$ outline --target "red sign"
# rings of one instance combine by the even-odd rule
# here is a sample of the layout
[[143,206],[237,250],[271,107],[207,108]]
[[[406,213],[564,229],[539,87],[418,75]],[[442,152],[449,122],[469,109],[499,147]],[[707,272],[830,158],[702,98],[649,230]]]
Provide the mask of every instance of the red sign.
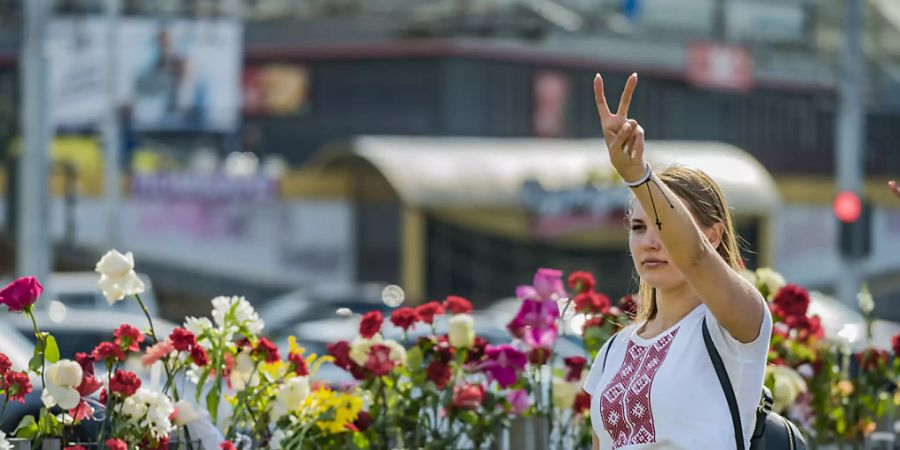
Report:
[[751,89],[754,83],[753,74],[753,63],[752,56],[742,47],[711,43],[695,43],[688,46],[686,66],[686,77],[689,83],[702,88],[741,91],[747,91]]

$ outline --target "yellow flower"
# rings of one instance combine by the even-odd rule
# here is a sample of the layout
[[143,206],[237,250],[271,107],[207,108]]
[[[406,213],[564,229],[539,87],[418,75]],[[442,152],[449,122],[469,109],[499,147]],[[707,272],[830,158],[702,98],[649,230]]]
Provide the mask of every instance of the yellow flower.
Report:
[[844,397],[851,395],[854,391],[854,387],[853,383],[848,380],[842,380],[837,383],[836,387],[839,394]]
[[294,353],[303,354],[305,351],[305,349],[299,346],[297,343],[295,336],[290,336],[288,337],[289,349],[289,353]]

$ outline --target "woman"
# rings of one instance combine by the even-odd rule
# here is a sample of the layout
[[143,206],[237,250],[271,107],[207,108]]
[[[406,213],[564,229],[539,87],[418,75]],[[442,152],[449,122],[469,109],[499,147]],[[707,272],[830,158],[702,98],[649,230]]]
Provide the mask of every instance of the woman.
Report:
[[744,448],[748,448],[762,387],[772,321],[761,294],[739,274],[741,259],[729,209],[719,188],[703,171],[675,167],[656,173],[644,160],[644,130],[626,115],[638,79],[635,73],[628,79],[616,115],[610,112],[604,95],[602,79],[598,73],[594,81],[595,97],[611,163],[635,195],[626,217],[630,228],[629,247],[640,280],[640,310],[636,322],[618,333],[614,341],[601,348],[583,387],[592,397],[590,412],[594,434],[594,449],[736,449],[735,434],[728,405],[707,352],[701,330],[704,318],[731,380],[741,414]]

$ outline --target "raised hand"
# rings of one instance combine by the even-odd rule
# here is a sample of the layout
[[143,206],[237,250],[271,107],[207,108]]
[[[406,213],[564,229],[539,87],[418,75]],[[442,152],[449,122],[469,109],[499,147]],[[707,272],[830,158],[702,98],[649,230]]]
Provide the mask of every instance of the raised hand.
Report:
[[594,90],[595,100],[609,154],[610,161],[625,181],[633,181],[641,177],[645,170],[643,161],[644,133],[642,128],[634,121],[628,119],[628,111],[638,78],[637,74],[633,74],[628,78],[615,115],[611,112],[605,97],[602,77],[598,73],[594,80]]
[[896,197],[900,198],[900,186],[898,186],[897,181],[893,180],[892,180],[888,182],[889,185],[891,190]]

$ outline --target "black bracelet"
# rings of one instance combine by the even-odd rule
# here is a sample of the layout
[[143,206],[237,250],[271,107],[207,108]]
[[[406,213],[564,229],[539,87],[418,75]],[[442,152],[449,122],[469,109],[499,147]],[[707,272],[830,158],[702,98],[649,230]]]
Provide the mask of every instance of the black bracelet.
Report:
[[623,180],[624,184],[630,188],[636,188],[647,183],[648,193],[651,201],[651,205],[656,219],[656,225],[661,232],[662,225],[655,207],[655,203],[653,199],[652,190],[649,185],[649,182],[653,182],[663,195],[670,207],[670,208],[674,209],[674,205],[669,200],[656,181],[652,177],[652,170],[649,163],[645,162],[645,173],[637,182],[628,182]]

